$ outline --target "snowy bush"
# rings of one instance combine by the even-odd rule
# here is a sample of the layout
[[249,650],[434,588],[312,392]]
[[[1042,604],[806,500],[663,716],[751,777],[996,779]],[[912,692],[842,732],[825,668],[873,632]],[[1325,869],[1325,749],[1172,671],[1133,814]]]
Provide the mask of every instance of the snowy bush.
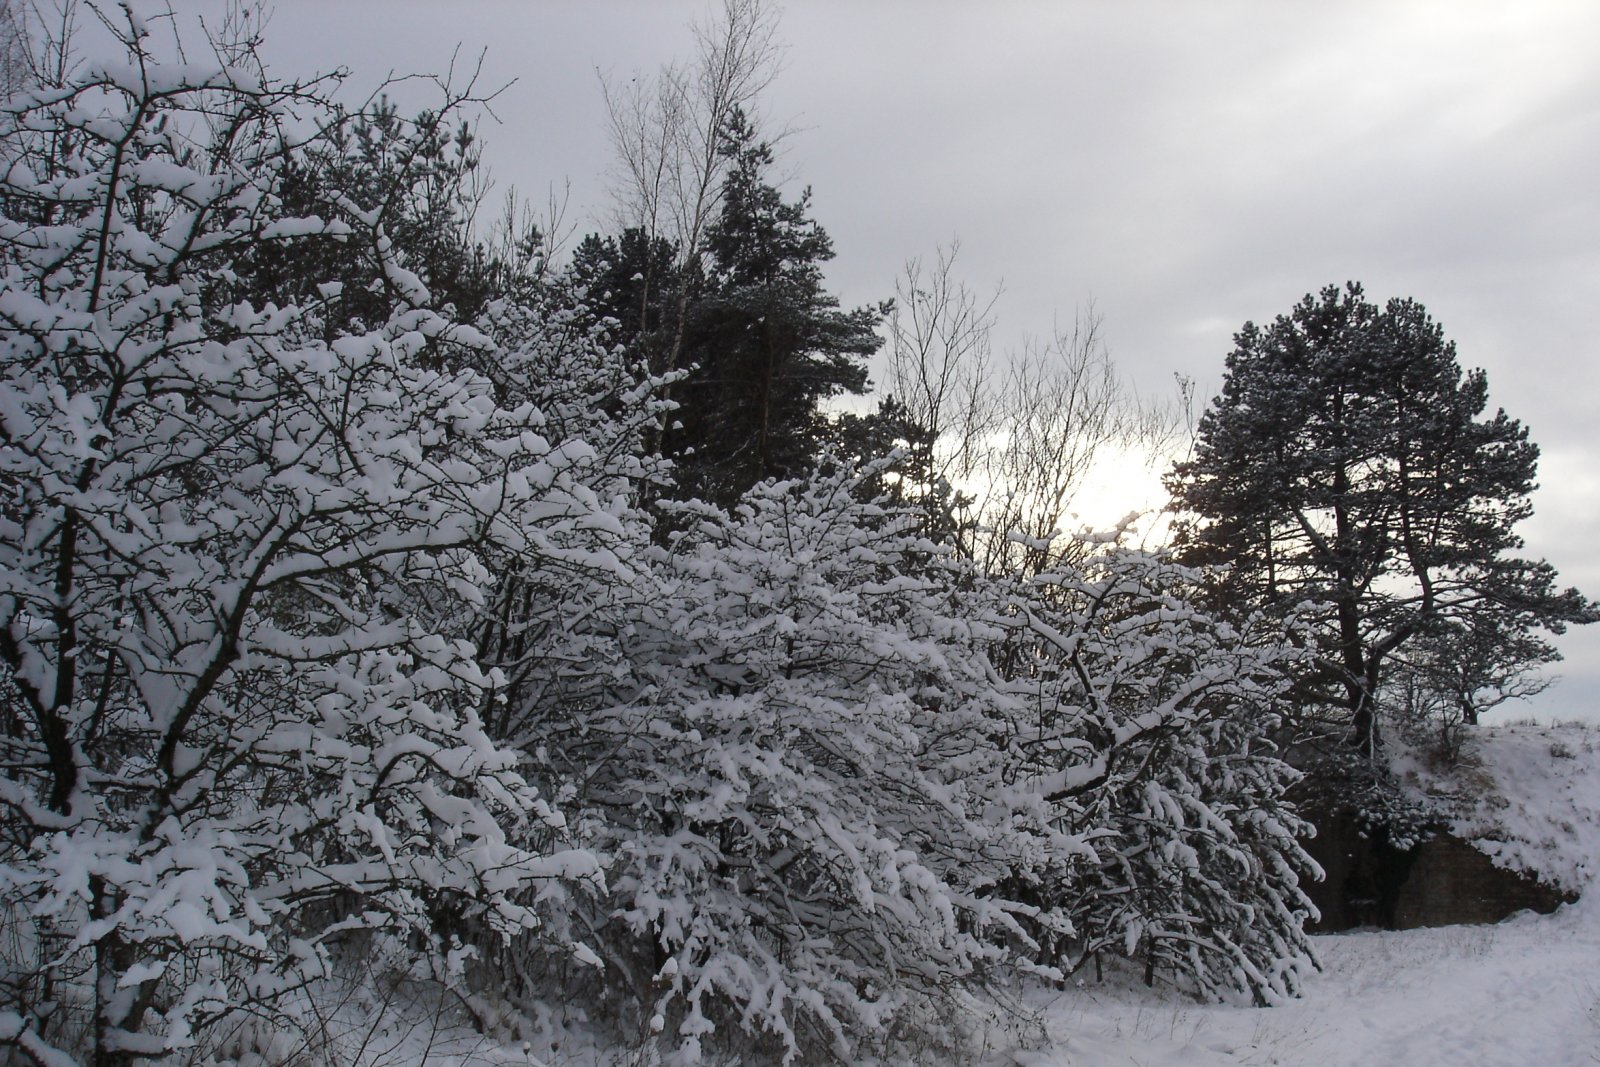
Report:
[[554,761],[583,779],[573,818],[615,862],[606,908],[591,915],[611,994],[635,1005],[645,1030],[666,1028],[679,1057],[693,1062],[713,1029],[742,1029],[786,1052],[827,1048],[847,1056],[857,1040],[877,1041],[908,1028],[945,1032],[940,1012],[1026,941],[1013,903],[993,891],[1020,852],[1052,853],[1061,866],[1083,845],[1010,808],[1000,747],[1010,700],[993,682],[987,650],[1000,633],[964,604],[958,579],[968,572],[943,549],[916,534],[921,516],[856,498],[864,475],[838,470],[806,480],[761,484],[731,514],[700,503],[681,505],[674,541],[651,552],[652,580],[637,590],[618,635],[613,701],[575,719],[569,706],[539,724]]
[[[758,484],[732,508],[652,501],[665,472],[646,447],[665,405],[565,283],[493,301],[471,327],[441,309],[386,230],[383,208],[330,186],[323,214],[288,213],[283,180],[341,114],[318,86],[273,83],[245,47],[216,49],[217,68],[158,63],[144,27],[127,15],[125,59],[13,101],[0,126],[0,695],[7,758],[0,765],[0,1045],[38,1063],[132,1063],[237,1033],[272,1045],[276,1012],[308,1010],[346,947],[411,978],[455,983],[486,1024],[508,1004],[569,995],[612,1014],[674,1061],[694,1062],[743,1040],[784,1059],[954,1041],[971,998],[1024,972],[1053,978],[1102,952],[1123,952],[1209,993],[1238,988],[1266,1002],[1290,994],[1305,963],[1302,826],[1281,799],[1292,775],[1266,744],[1282,689],[1283,635],[1256,622],[1230,627],[1192,606],[1193,575],[1160,557],[1112,549],[1056,574],[992,575],[930,535],[928,515],[876,495],[895,482],[894,458],[857,467],[830,457],[807,478]],[[270,250],[314,240],[318,255],[282,259],[303,272],[343,241],[342,283],[267,285]],[[362,273],[359,315],[340,301]]]
[[1296,775],[1275,753],[1269,740],[1287,682],[1282,667],[1290,657],[1283,633],[1255,618],[1240,628],[1207,615],[1189,600],[1199,576],[1159,555],[1114,548],[1089,557],[1080,568],[1039,575],[1017,595],[1015,637],[1002,662],[1013,685],[1035,702],[1031,726],[1014,739],[1018,762],[1053,808],[1062,829],[1093,841],[1097,861],[1078,878],[1040,888],[1044,900],[1062,909],[1073,925],[1073,936],[1054,943],[1061,966],[1074,967],[1107,950],[1143,960],[1149,981],[1159,964],[1208,995],[1234,988],[1268,1003],[1296,992],[1299,974],[1313,961],[1302,923],[1314,911],[1298,883],[1317,869],[1295,839],[1308,829],[1282,799]]
[[966,1000],[988,983],[1069,969],[1105,950],[1136,956],[1210,994],[1234,988],[1270,1001],[1291,993],[1310,956],[1300,926],[1309,909],[1296,878],[1313,868],[1292,837],[1304,828],[1281,800],[1292,773],[1265,741],[1283,684],[1283,635],[1267,628],[1242,633],[1201,613],[1183,598],[1194,576],[1160,557],[1114,550],[1087,567],[1022,582],[993,579],[924,534],[925,516],[869,496],[880,470],[837,465],[802,480],[758,484],[731,513],[697,502],[677,506],[671,543],[640,552],[634,582],[586,601],[582,620],[562,635],[590,658],[549,656],[520,714],[523,734],[540,739],[541,760],[571,784],[573,829],[614,862],[604,904],[574,903],[598,955],[591,969],[566,968],[561,981],[632,1014],[636,1034],[660,1033],[676,1058],[693,1063],[742,1032],[787,1057],[826,1050],[845,1058],[894,1039],[954,1040]]
[[[0,888],[20,929],[7,938],[0,1039],[39,1062],[63,1062],[57,1050],[111,1064],[188,1045],[202,1027],[244,1004],[256,1011],[327,971],[333,946],[366,930],[395,930],[441,976],[460,968],[466,954],[451,928],[466,918],[509,932],[539,924],[530,886],[553,908],[564,886],[597,874],[592,853],[560,849],[565,824],[486,731],[479,712],[496,678],[483,672],[460,624],[482,605],[488,557],[588,569],[613,565],[607,545],[584,533],[615,524],[603,501],[576,477],[593,452],[577,438],[552,445],[534,406],[499,407],[491,383],[474,373],[443,373],[438,353],[490,342],[427,308],[428,294],[394,253],[374,214],[345,203],[358,227],[283,215],[274,183],[329,112],[314,87],[272,83],[243,53],[217,69],[157,62],[144,27],[128,15],[125,62],[84,65],[73,84],[34,91],[6,111],[0,228],[0,677],[6,719]],[[249,249],[312,235],[342,237],[373,254],[374,290],[390,293],[392,314],[369,333],[329,337],[320,324],[337,286],[311,306],[257,306],[238,296],[230,262]]]
[[648,574],[652,563],[639,557],[651,535],[642,500],[668,477],[663,461],[646,453],[643,440],[668,407],[656,395],[664,379],[647,377],[606,340],[606,323],[594,323],[581,308],[495,302],[477,326],[496,343],[484,368],[503,397],[534,405],[541,415],[540,434],[554,446],[564,446],[564,461],[557,475],[575,507],[570,521],[534,529],[540,554],[514,553],[492,558],[492,595],[471,624],[481,659],[500,673],[503,681],[490,715],[497,738],[520,747],[538,748],[543,740],[541,723],[608,680],[607,662],[616,660],[616,623],[607,613]]

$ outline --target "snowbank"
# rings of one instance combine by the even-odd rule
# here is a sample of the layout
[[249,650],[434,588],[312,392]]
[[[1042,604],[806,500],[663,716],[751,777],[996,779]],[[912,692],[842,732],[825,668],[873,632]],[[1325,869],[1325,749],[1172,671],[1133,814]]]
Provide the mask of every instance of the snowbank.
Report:
[[1600,729],[1585,723],[1549,725],[1521,724],[1477,728],[1467,737],[1458,765],[1446,769],[1411,752],[1397,758],[1396,769],[1404,779],[1432,800],[1451,821],[1451,831],[1490,856],[1497,865],[1534,875],[1559,889],[1582,893],[1592,884],[1600,848]]

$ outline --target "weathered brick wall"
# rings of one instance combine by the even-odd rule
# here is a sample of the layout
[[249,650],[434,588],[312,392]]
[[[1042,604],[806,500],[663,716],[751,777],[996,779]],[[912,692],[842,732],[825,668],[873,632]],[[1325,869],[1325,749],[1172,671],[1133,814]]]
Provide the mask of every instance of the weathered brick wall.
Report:
[[1399,892],[1394,915],[1395,929],[1463,923],[1496,922],[1527,908],[1542,913],[1553,911],[1566,898],[1555,889],[1532,878],[1495,866],[1487,855],[1456,837],[1440,834],[1421,845]]
[[1322,921],[1311,928],[1319,933],[1369,926],[1393,929],[1499,921],[1525,908],[1546,914],[1572,897],[1534,879],[1496,866],[1488,857],[1461,839],[1442,833],[1411,849],[1399,849],[1361,835],[1352,818],[1318,819],[1318,836],[1305,843],[1309,853],[1325,868],[1326,880],[1305,887],[1322,914]]

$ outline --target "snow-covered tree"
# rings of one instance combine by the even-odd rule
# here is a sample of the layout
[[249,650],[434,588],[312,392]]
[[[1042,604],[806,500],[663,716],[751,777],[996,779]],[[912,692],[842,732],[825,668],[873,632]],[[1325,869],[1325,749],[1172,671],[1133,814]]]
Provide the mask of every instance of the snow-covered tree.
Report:
[[[451,927],[470,918],[508,933],[537,927],[539,904],[598,870],[593,854],[565,848],[562,817],[533,790],[516,754],[492,742],[480,714],[498,677],[483,672],[462,624],[484,605],[489,561],[524,560],[576,571],[618,566],[603,533],[616,523],[606,500],[583,481],[595,451],[575,436],[553,443],[541,409],[497,404],[495,384],[437,353],[484,349],[490,340],[439,315],[368,209],[340,204],[351,225],[283,214],[276,181],[330,115],[321,85],[273,82],[245,50],[218,49],[217,67],[159,63],[146,29],[127,12],[121,61],[84,64],[71,84],[31,91],[4,111],[0,197],[0,683],[6,728],[0,786],[0,888],[8,910],[0,1042],[38,1063],[118,1063],[188,1045],[208,1023],[242,1006],[267,1011],[278,996],[327,972],[336,945],[374,930],[395,932],[442,974],[466,955]],[[253,305],[229,265],[245,251],[310,235],[340,236],[373,262],[372,286],[391,295],[390,314],[366,333],[328,337],[324,317],[341,292],[329,285],[305,306]]]
[[573,790],[568,809],[576,833],[614,860],[604,901],[579,903],[574,927],[601,958],[597,968],[564,972],[565,987],[612,1000],[643,1034],[657,1029],[685,1063],[741,1032],[790,1056],[826,1049],[845,1057],[906,1032],[947,1037],[973,991],[1028,970],[1053,975],[1104,952],[1124,952],[1209,994],[1236,988],[1267,1002],[1291,993],[1309,958],[1297,877],[1313,868],[1292,837],[1303,828],[1281,798],[1293,776],[1264,739],[1284,682],[1282,633],[1262,624],[1237,630],[1202,613],[1184,599],[1195,575],[1159,557],[1119,550],[1093,557],[1093,566],[1014,582],[985,576],[951,547],[926,539],[927,516],[871,493],[890,461],[857,469],[839,461],[805,479],[758,484],[731,512],[698,503],[678,504],[671,543],[638,552],[636,580],[584,599],[561,637],[573,652],[541,660],[519,716],[521,735],[539,742],[543,761]]
[[[571,442],[562,477],[591,510],[589,521],[559,527],[558,552],[528,559],[515,553],[490,562],[496,574],[490,601],[472,624],[481,659],[505,678],[490,715],[497,738],[524,747],[537,747],[542,739],[531,723],[554,713],[555,704],[578,699],[573,693],[605,682],[607,661],[614,659],[615,640],[596,618],[636,583],[637,569],[650,565],[636,557],[650,537],[642,502],[669,477],[662,460],[645,454],[644,439],[669,407],[657,396],[661,381],[628,364],[624,350],[608,341],[608,324],[595,318],[571,293],[548,294],[537,304],[496,301],[476,325],[496,342],[479,364],[505,400],[536,405],[542,416],[540,434],[555,446]],[[592,567],[551,566],[551,561],[569,550],[589,551],[603,544],[608,565]],[[527,709],[539,709],[530,721]]]
[[1002,663],[1010,679],[1035,702],[1031,726],[1015,739],[1019,760],[1067,830],[1093,841],[1097,860],[1080,877],[1045,888],[1045,898],[1070,917],[1074,934],[1056,944],[1060,966],[1074,967],[1107,950],[1143,960],[1148,981],[1163,966],[1208,996],[1233,988],[1270,1003],[1295,993],[1301,972],[1314,962],[1302,925],[1314,912],[1298,881],[1317,869],[1295,839],[1308,829],[1283,800],[1296,775],[1278,756],[1269,740],[1289,684],[1284,668],[1293,658],[1282,630],[1257,616],[1236,625],[1209,615],[1191,602],[1201,576],[1157,554],[1114,548],[1090,555],[1080,567],[1038,575],[1017,601],[1017,634]]
[[758,484],[731,513],[704,504],[680,504],[672,544],[651,549],[651,575],[603,626],[614,637],[609,704],[593,703],[582,716],[562,702],[528,726],[579,787],[571,808],[574,825],[615,858],[609,898],[587,917],[605,965],[595,989],[633,1006],[642,1029],[664,1029],[676,1055],[689,1062],[707,1050],[706,1035],[745,1032],[789,1055],[826,1048],[842,1056],[907,1026],[937,1035],[971,984],[1036,948],[1017,915],[1042,922],[1035,906],[1014,904],[998,888],[1020,861],[1062,869],[1088,852],[1076,838],[1050,830],[1032,793],[1005,787],[999,738],[1016,702],[994,683],[988,650],[1001,633],[958,588],[965,564],[919,534],[923,517],[857,496],[873,472],[841,467],[806,479]]
[[[665,408],[660,387],[584,305],[580,268],[554,287],[487,301],[471,326],[444,308],[360,184],[290,182],[342,114],[319,83],[278,84],[261,71],[248,42],[214,47],[215,67],[159,63],[147,31],[130,12],[114,30],[127,55],[18,98],[0,116],[0,891],[0,1058],[120,1065],[197,1044],[218,1019],[271,1014],[354,952],[380,945],[475,995],[590,998],[687,1063],[740,1036],[785,1059],[955,1036],[966,999],[1023,971],[1054,976],[1104,951],[1123,951],[1208,993],[1236,987],[1269,1001],[1290,992],[1307,956],[1296,876],[1308,867],[1281,795],[1291,775],[1264,741],[1281,689],[1282,635],[1259,621],[1226,625],[1189,603],[1196,576],[1160,557],[1111,550],[1068,568],[1035,530],[1023,573],[988,574],[904,493],[905,456],[855,463],[827,454],[810,474],[756,484],[729,507],[690,500],[650,509],[666,471],[645,449]],[[336,242],[349,251],[326,284],[309,276]],[[292,286],[262,273],[274,261],[296,265]]]

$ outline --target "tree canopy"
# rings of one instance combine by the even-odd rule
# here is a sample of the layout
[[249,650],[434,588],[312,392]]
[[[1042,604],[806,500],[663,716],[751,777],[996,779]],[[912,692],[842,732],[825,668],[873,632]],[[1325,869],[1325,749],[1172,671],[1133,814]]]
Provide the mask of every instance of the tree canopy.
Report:
[[575,266],[598,308],[617,319],[616,334],[654,373],[680,372],[682,378],[668,389],[679,408],[660,438],[661,449],[679,464],[678,481],[686,496],[730,503],[759,479],[797,474],[807,468],[832,433],[820,402],[843,393],[863,393],[868,385],[865,361],[882,343],[875,331],[883,309],[866,307],[845,311],[826,289],[821,267],[835,255],[830,237],[810,213],[810,190],[789,201],[770,179],[773,150],[737,107],[721,131],[720,151],[728,165],[717,212],[705,231],[703,247],[690,256],[662,237],[651,240],[634,227],[615,237],[589,236],[578,249]]
[[1482,370],[1463,371],[1441,328],[1415,299],[1394,299],[1379,309],[1352,283],[1326,287],[1265,327],[1248,322],[1236,336],[1221,393],[1201,419],[1193,457],[1175,467],[1168,482],[1176,504],[1188,517],[1179,530],[1184,554],[1192,560],[1228,564],[1223,594],[1234,602],[1300,615],[1309,623],[1317,653],[1302,694],[1315,703],[1340,707],[1350,743],[1370,753],[1375,747],[1385,667],[1401,648],[1429,633],[1492,630],[1508,641],[1533,641],[1536,657],[1550,658],[1537,634],[1596,619],[1595,607],[1574,589],[1559,590],[1553,567],[1517,555],[1524,544],[1514,528],[1532,512],[1538,452],[1525,427],[1500,409],[1488,415],[1488,382]]

